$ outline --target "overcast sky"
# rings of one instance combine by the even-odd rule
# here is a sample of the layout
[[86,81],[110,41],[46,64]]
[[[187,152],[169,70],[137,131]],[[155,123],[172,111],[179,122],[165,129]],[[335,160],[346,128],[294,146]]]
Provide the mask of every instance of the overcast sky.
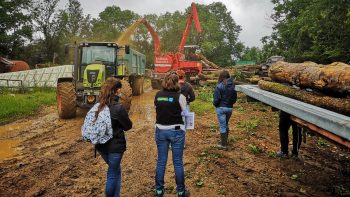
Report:
[[[235,22],[243,28],[239,36],[239,38],[245,45],[250,47],[255,46],[262,46],[260,39],[264,36],[271,34],[273,22],[269,17],[271,15],[273,8],[273,4],[268,0],[216,0],[225,4]],[[105,7],[114,5],[119,6],[122,10],[129,9],[140,15],[155,13],[156,14],[161,14],[167,12],[173,12],[178,10],[183,12],[187,7],[191,5],[191,2],[194,2],[207,5],[215,1],[213,0],[79,0],[82,6],[85,14],[89,14],[94,18],[98,17],[98,14],[105,9]],[[61,0],[59,4],[61,9],[67,4],[68,0]]]

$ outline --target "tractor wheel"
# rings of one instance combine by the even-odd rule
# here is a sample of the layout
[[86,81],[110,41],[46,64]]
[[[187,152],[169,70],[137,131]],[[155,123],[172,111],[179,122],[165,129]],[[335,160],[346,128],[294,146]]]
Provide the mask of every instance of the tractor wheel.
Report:
[[162,88],[161,84],[161,80],[157,79],[151,79],[151,83],[152,89],[158,89],[158,90]]
[[126,109],[128,111],[130,110],[132,98],[132,90],[129,83],[127,81],[123,80],[121,80],[122,86],[121,92],[120,101],[122,104]]
[[57,84],[57,90],[56,94],[58,113],[60,118],[65,119],[74,118],[76,115],[76,106],[77,108],[76,101],[76,94],[74,86],[72,82],[62,82]]
[[135,78],[133,83],[132,84],[132,92],[134,96],[137,96],[142,94],[143,88],[143,77],[139,78]]

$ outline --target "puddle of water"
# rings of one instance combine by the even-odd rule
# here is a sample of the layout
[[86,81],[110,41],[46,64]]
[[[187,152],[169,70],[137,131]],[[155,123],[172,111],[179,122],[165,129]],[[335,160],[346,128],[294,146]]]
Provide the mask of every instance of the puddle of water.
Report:
[[18,152],[15,149],[15,148],[19,143],[21,141],[17,140],[0,140],[0,161],[13,156]]
[[[19,145],[20,141],[21,140],[15,139],[2,139],[4,140],[0,140],[0,161],[11,157],[17,154],[17,150],[15,148]],[[25,121],[27,122],[18,123],[18,122],[0,126],[0,136],[4,136],[4,137],[11,132],[15,132],[18,130],[19,130],[30,127],[32,124],[32,122],[30,121]]]
[[157,91],[155,90],[151,90],[147,92],[146,92],[139,96],[133,96],[132,105],[132,113],[130,118],[136,123],[137,122],[146,120],[149,121],[150,121],[155,118],[153,117],[155,116],[154,99],[155,94]]
[[8,132],[17,130],[28,127],[33,123],[29,122],[24,122],[22,123],[14,123],[2,126],[0,126],[0,135],[8,133]]

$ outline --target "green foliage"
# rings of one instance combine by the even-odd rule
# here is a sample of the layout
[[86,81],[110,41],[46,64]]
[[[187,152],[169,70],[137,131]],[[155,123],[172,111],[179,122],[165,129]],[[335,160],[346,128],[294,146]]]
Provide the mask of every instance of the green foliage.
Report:
[[213,93],[212,88],[208,87],[210,88],[206,87],[201,87],[198,92],[198,94],[197,98],[203,101],[212,103],[213,101]]
[[259,123],[259,119],[253,118],[254,119],[243,120],[238,122],[237,126],[238,128],[242,128],[248,131],[255,129],[258,125]]
[[29,0],[14,1],[4,0],[0,0],[0,56],[7,56],[12,59],[22,58],[21,54],[24,52],[23,44],[30,39],[31,39],[32,35],[31,19],[28,13],[27,9],[30,5],[31,1]]
[[56,97],[55,90],[51,89],[43,89],[34,89],[33,91],[22,94],[0,94],[0,124],[14,119],[19,117],[23,117],[35,114],[40,107],[44,105],[54,105],[56,102]]
[[249,48],[249,47],[244,48],[244,49],[240,58],[240,60],[245,61],[255,61],[257,63],[261,63],[265,61],[267,59],[264,59],[262,50],[257,47],[253,47]]
[[249,151],[253,154],[258,154],[263,152],[263,149],[262,149],[255,145],[251,144],[249,144],[248,147]]
[[215,109],[212,103],[201,101],[203,100],[197,99],[195,101],[191,103],[191,111],[194,111],[196,114],[201,115],[208,113],[215,113]]
[[271,1],[275,4],[273,17],[272,18],[276,23],[274,27],[275,30],[270,37],[264,37],[262,41],[264,45],[263,49],[265,58],[272,55],[281,55],[286,57],[290,61],[297,62],[309,60],[321,63],[328,63],[335,61],[350,62],[350,56],[349,50],[350,44],[350,30],[349,25],[350,17],[349,13],[350,5],[350,1],[338,0],[318,0],[314,1],[302,0],[294,0],[288,1],[275,0]]
[[320,137],[317,141],[317,145],[322,146],[330,146],[328,142],[321,138]]

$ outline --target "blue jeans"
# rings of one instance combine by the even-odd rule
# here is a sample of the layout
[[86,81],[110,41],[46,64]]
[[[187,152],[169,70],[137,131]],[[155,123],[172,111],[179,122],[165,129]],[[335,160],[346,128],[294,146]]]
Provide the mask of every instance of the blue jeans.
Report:
[[155,182],[157,190],[164,190],[164,178],[166,167],[168,156],[169,144],[171,144],[173,163],[175,171],[175,178],[177,186],[177,191],[182,193],[185,189],[184,171],[183,162],[183,154],[185,139],[185,131],[181,130],[177,130],[173,129],[163,130],[156,128],[155,136],[155,140],[157,145],[158,155]]
[[107,177],[105,193],[106,193],[106,197],[119,197],[120,195],[121,181],[121,162],[123,154],[124,153],[105,153],[99,152],[102,157],[107,164],[108,164]]
[[219,129],[220,133],[225,133],[229,131],[229,125],[228,127],[229,120],[232,114],[233,108],[223,107],[217,107],[216,110],[218,120],[219,124]]

